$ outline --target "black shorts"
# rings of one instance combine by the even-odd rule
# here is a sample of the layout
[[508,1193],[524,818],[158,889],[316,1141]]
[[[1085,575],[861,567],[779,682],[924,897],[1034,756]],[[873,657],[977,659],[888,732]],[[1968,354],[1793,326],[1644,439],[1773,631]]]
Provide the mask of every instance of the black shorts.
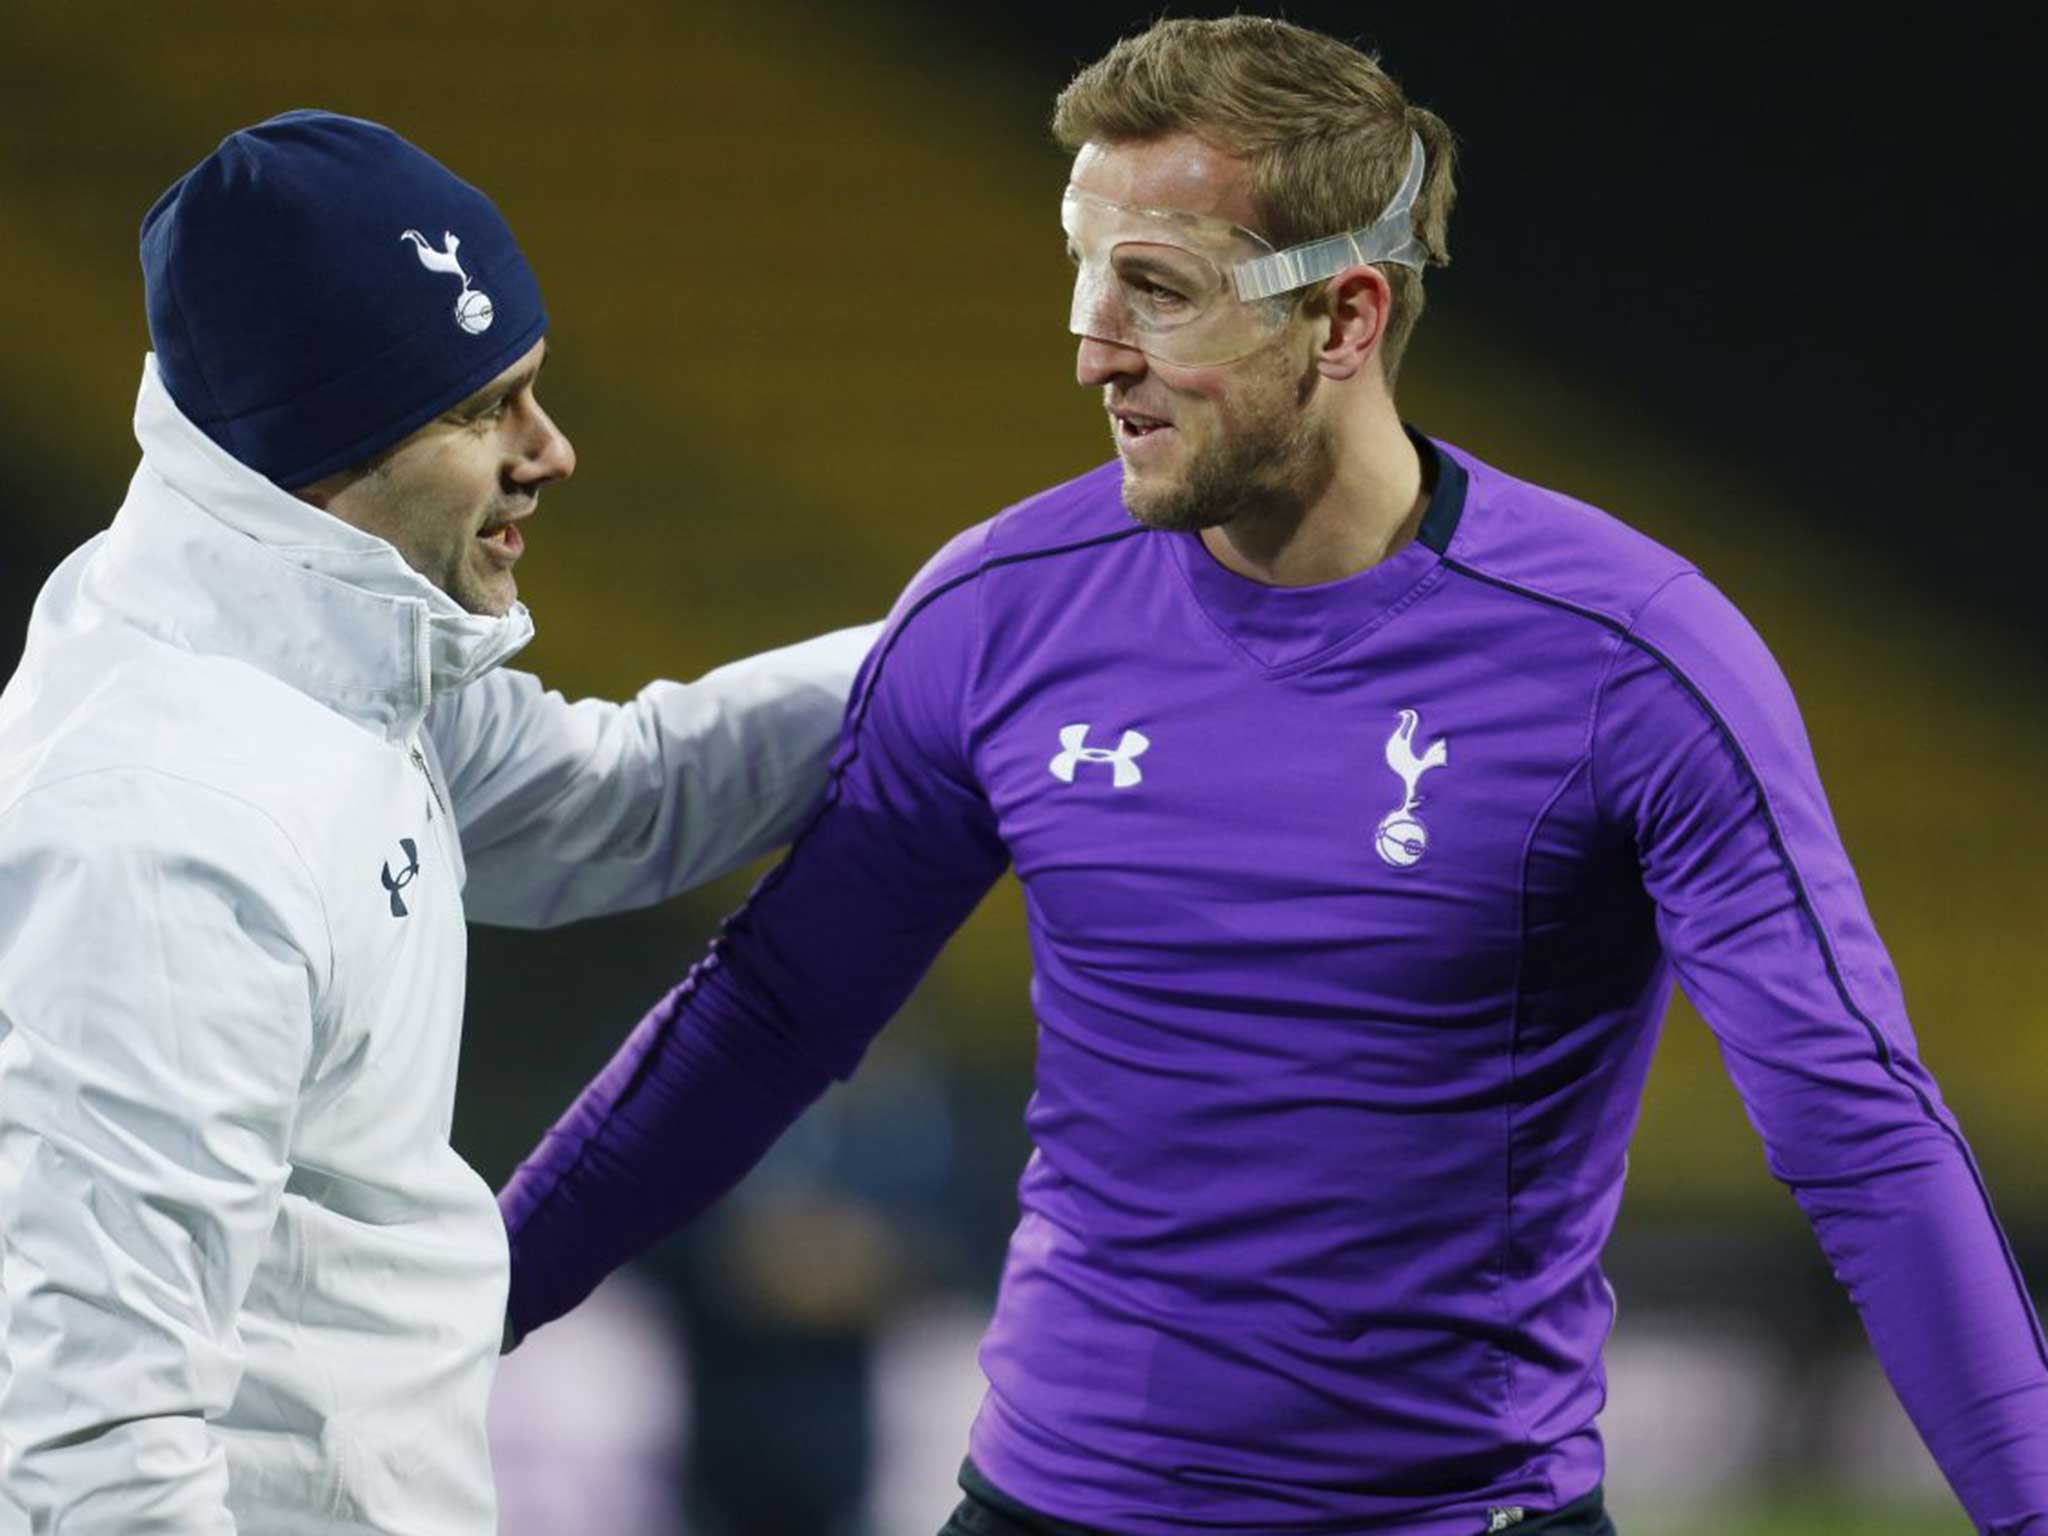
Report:
[[[966,1496],[937,1536],[1112,1536],[1106,1533],[1035,1513],[993,1487],[970,1462],[964,1462],[959,1479]],[[1616,1528],[1605,1512],[1601,1489],[1597,1487],[1589,1494],[1551,1513],[1531,1513],[1515,1524],[1501,1527],[1501,1536],[1617,1536]],[[1488,1536],[1476,1526],[1472,1536]]]

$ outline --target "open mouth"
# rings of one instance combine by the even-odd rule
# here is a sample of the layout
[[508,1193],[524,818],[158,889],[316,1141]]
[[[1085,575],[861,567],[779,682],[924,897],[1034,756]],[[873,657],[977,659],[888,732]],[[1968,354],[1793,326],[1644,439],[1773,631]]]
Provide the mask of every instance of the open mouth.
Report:
[[1133,412],[1117,411],[1112,413],[1116,424],[1116,432],[1119,439],[1126,441],[1137,441],[1164,430],[1171,430],[1172,423]]
[[488,526],[478,532],[477,537],[496,552],[507,557],[516,557],[523,548],[523,537],[515,521],[509,520]]

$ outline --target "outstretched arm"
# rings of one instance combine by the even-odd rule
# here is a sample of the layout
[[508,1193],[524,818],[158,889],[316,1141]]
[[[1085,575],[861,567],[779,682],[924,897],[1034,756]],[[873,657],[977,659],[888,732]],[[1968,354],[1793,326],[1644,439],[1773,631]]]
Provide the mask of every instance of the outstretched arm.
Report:
[[735,1183],[833,1078],[844,1078],[1008,862],[962,741],[975,647],[972,559],[958,540],[906,593],[857,681],[822,809],[684,982],[657,1005],[522,1166],[500,1197],[514,1260],[508,1328],[515,1339],[579,1303],[606,1273],[705,1208]]
[[570,703],[528,674],[502,668],[435,702],[426,734],[449,786],[468,870],[464,907],[475,921],[535,928],[648,905],[728,872],[788,842],[816,809],[855,672],[880,628],[863,625],[720,667],[694,683],[654,682],[625,704],[592,699]]
[[2048,1345],[1962,1132],[1919,1059],[1896,977],[1873,926],[1831,818],[1792,694],[1762,643],[1726,600],[1694,574],[1660,592],[1622,642],[1599,704],[1594,762],[1596,795],[1634,835],[1664,942],[1688,994],[1710,1024],[1775,1175],[1793,1192],[1855,1304],[1898,1396],[1979,1529],[1995,1536],[2048,1536]]

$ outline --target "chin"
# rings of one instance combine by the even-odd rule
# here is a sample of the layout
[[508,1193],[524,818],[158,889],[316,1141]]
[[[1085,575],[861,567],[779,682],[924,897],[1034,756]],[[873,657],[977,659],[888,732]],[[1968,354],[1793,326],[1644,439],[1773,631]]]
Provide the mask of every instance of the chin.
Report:
[[470,611],[489,617],[503,617],[511,612],[518,602],[517,588],[509,586],[501,592],[494,592],[485,596],[482,602]]
[[1159,531],[1194,532],[1227,520],[1227,515],[1191,494],[1184,480],[1160,480],[1154,476],[1147,482],[1126,466],[1122,488],[1122,498],[1128,515],[1142,526]]
[[503,617],[511,611],[518,599],[516,584],[508,577],[500,581],[459,581],[444,590],[468,613],[485,617]]

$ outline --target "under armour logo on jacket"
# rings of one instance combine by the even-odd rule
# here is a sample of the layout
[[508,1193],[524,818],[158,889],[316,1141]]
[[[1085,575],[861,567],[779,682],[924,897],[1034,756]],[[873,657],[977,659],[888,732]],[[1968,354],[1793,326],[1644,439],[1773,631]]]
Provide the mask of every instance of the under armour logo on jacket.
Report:
[[1091,727],[1086,724],[1071,724],[1061,728],[1059,736],[1063,749],[1050,763],[1050,771],[1063,782],[1073,783],[1080,762],[1113,764],[1113,786],[1118,789],[1135,786],[1142,781],[1142,773],[1135,760],[1151,746],[1149,739],[1136,730],[1125,730],[1116,749],[1087,747],[1085,743]]
[[407,866],[395,877],[388,862],[384,864],[382,872],[382,883],[389,893],[391,912],[395,919],[408,916],[408,910],[401,897],[401,892],[414,879],[420,868],[416,845],[412,838],[400,838],[400,846],[408,861]]
[[1442,738],[1430,743],[1419,758],[1413,750],[1413,739],[1419,723],[1419,714],[1411,709],[1399,710],[1397,727],[1386,743],[1385,754],[1388,766],[1401,778],[1405,791],[1401,804],[1383,818],[1377,828],[1376,847],[1383,860],[1394,867],[1410,867],[1419,861],[1427,847],[1427,829],[1413,813],[1420,799],[1418,784],[1423,774],[1448,763],[1448,743]]
[[444,231],[444,249],[436,251],[418,230],[408,229],[401,233],[399,239],[413,241],[420,263],[429,270],[456,276],[463,286],[455,302],[454,319],[463,330],[473,335],[480,334],[489,328],[494,318],[494,306],[489,296],[480,290],[474,290],[456,255],[461,242],[454,233]]

